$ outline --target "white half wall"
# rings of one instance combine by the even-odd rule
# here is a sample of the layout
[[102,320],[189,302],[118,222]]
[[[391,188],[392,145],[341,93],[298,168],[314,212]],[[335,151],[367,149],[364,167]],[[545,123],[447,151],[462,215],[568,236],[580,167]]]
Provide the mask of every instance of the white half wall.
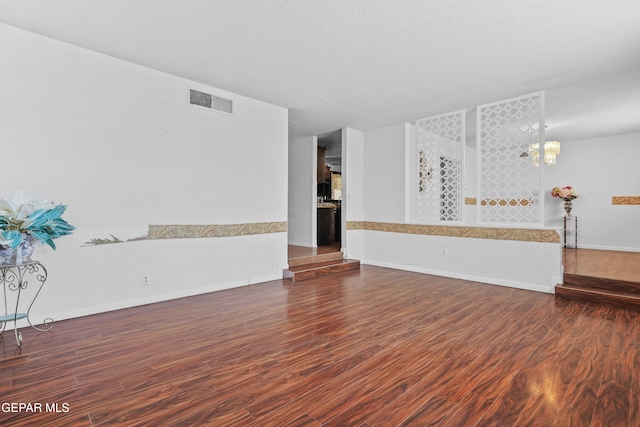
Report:
[[468,238],[406,234],[365,230],[363,234],[363,244],[366,252],[362,263],[492,284],[548,293],[554,293],[555,284],[562,283],[561,246],[556,243],[550,243]]
[[[3,153],[3,179],[0,185],[0,198],[18,189],[29,195],[49,198],[69,206],[64,218],[77,227],[76,234],[57,239],[58,251],[39,245],[34,256],[46,266],[50,275],[32,312],[35,317],[47,315],[59,319],[279,278],[287,261],[286,232],[215,238],[152,240],[86,247],[85,243],[92,238],[135,237],[145,234],[148,224],[231,224],[287,222],[287,167],[288,111],[284,108],[197,83],[0,24],[0,118],[0,141]],[[233,100],[233,115],[188,105],[189,87]],[[142,274],[150,275],[150,285],[142,286]]]

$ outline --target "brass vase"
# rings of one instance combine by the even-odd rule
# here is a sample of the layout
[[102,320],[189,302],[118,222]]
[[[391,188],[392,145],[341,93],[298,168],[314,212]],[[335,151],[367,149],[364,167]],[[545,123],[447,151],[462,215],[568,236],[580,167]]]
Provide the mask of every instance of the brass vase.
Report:
[[566,217],[571,217],[572,203],[572,201],[570,200],[565,200],[564,204],[564,208],[566,213]]

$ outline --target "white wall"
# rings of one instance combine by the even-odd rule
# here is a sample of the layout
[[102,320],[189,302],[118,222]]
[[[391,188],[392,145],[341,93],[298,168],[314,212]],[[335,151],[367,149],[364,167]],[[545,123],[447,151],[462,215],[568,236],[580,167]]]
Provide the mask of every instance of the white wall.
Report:
[[[0,184],[0,197],[19,189],[28,194],[47,197],[69,206],[65,218],[78,229],[74,235],[59,239],[56,253],[40,245],[35,256],[47,267],[50,276],[32,313],[37,317],[49,315],[57,319],[279,278],[287,260],[286,233],[218,238],[144,241],[98,246],[83,246],[90,237],[108,237],[109,232],[121,238],[144,234],[148,224],[226,224],[287,221],[287,109],[190,82],[182,79],[0,24],[0,108],[4,179]],[[204,89],[234,101],[233,116],[187,105],[189,87]],[[141,274],[149,274],[151,285],[141,285]]]
[[[364,160],[364,132],[350,128],[345,128],[342,133],[343,149],[343,165],[345,165],[342,177],[343,190],[342,211],[342,216],[345,223],[343,230],[346,230],[346,221],[362,221],[364,217],[364,182],[363,178]],[[347,230],[342,236],[342,243],[343,249],[347,258],[362,260],[363,256],[362,238],[363,234],[362,230]]]
[[289,142],[288,181],[289,188],[288,203],[288,242],[292,245],[311,247],[317,247],[317,211],[316,207],[317,187],[317,137],[313,136],[301,140]]
[[371,221],[392,222],[404,222],[405,216],[405,147],[411,131],[409,124],[403,123],[394,125],[366,132],[365,132],[364,155],[364,169],[363,174],[364,184],[364,198],[363,205],[367,220]]
[[343,175],[343,184],[346,188],[342,192],[347,195],[342,201],[348,205],[346,216],[347,221],[361,221],[364,216],[364,179],[363,175],[364,163],[364,132],[350,128],[345,128],[343,136],[343,151],[344,155],[343,162],[346,166]]
[[578,247],[588,248],[631,251],[640,251],[640,205],[612,205],[612,196],[640,196],[640,169],[637,164],[640,157],[640,133],[632,133],[598,138],[561,142],[561,153],[557,158],[557,166],[545,167],[543,178],[543,187],[545,191],[545,211],[546,225],[561,227],[564,214],[563,202],[551,196],[550,192],[552,187],[569,185],[579,189],[582,195],[573,202],[573,214],[578,217]]

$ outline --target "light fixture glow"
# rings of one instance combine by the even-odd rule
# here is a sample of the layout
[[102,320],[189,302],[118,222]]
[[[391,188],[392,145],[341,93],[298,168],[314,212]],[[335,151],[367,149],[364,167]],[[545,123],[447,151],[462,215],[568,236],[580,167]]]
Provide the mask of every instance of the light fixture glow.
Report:
[[[556,165],[556,158],[560,153],[560,142],[556,141],[547,141],[544,145],[544,163],[549,166]],[[532,158],[532,162],[535,167],[540,165],[540,143],[532,143],[530,147],[529,151]]]

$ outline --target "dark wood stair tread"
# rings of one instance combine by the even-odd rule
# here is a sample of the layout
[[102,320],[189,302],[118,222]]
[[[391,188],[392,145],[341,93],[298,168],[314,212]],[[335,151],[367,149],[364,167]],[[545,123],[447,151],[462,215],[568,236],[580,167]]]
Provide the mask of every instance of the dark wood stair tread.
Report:
[[343,260],[343,255],[341,251],[335,251],[337,252],[332,252],[321,254],[310,255],[297,257],[293,258],[289,258],[288,262],[290,268],[293,267],[321,262]]
[[306,264],[290,267],[289,270],[294,271],[304,271],[328,266],[332,266],[344,264],[349,263],[358,262],[360,261],[345,259],[340,259],[338,260],[334,260],[322,262],[318,262]]
[[338,260],[333,260],[293,266],[283,272],[283,278],[296,281],[329,275],[352,270],[360,269],[360,261],[349,259],[340,259]]
[[596,287],[583,286],[570,284],[560,284],[555,287],[555,292],[556,296],[577,300],[593,302],[593,303],[608,304],[629,308],[640,309],[640,293],[617,290],[614,283],[613,289],[604,289],[602,286]]
[[588,276],[575,274],[570,274],[564,273],[564,284],[562,285],[583,288],[596,289],[600,289],[611,292],[615,292],[636,294],[640,294],[640,282],[639,282],[609,278]]

